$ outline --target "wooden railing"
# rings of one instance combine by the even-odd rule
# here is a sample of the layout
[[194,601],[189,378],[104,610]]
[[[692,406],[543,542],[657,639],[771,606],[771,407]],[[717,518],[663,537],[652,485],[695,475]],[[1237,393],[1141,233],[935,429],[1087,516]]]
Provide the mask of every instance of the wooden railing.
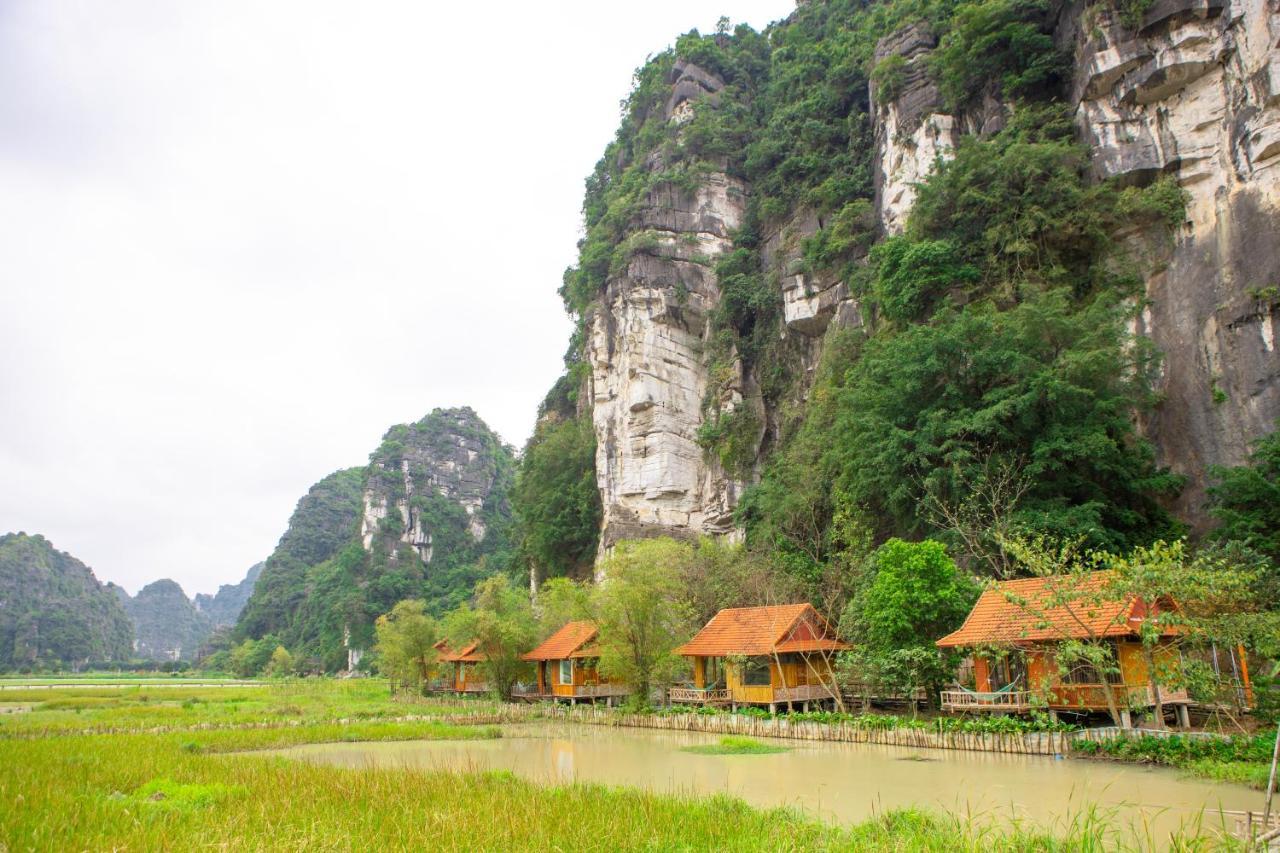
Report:
[[833,698],[833,693],[827,686],[819,684],[809,684],[792,687],[781,687],[774,690],[775,700],[781,702],[800,702],[814,700],[823,700]]
[[590,698],[597,698],[625,696],[631,692],[628,686],[620,684],[577,685],[573,688],[573,697]]
[[668,689],[669,701],[676,704],[727,702],[731,701],[732,697],[729,688],[673,688]]
[[974,692],[962,690],[943,690],[941,694],[941,705],[944,710],[994,710],[1017,711],[1027,710],[1032,708],[1030,691],[990,692]]
[[[972,710],[1023,711],[1032,709],[1032,693],[1028,691],[990,692],[977,692],[962,690],[945,690],[940,693],[943,710]],[[1106,691],[1101,684],[1057,684],[1050,688],[1045,705],[1054,708],[1107,709]],[[1113,685],[1115,702],[1123,709],[1131,707],[1148,707],[1154,704],[1151,689],[1144,685]],[[1162,689],[1162,701],[1167,704],[1185,703],[1190,700],[1185,690],[1172,690]]]

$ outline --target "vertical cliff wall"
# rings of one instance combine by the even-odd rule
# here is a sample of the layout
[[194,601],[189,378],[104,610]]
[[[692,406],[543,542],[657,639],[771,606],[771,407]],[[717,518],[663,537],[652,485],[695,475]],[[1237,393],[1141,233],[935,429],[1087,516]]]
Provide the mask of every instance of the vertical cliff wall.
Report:
[[[634,236],[624,270],[608,278],[605,291],[588,321],[586,357],[591,369],[589,394],[597,440],[597,478],[603,505],[601,549],[607,549],[618,540],[658,533],[679,536],[730,533],[733,528],[732,512],[742,484],[727,476],[699,445],[696,437],[704,417],[703,406],[710,382],[708,367],[709,315],[721,297],[713,262],[732,247],[732,233],[741,225],[746,203],[745,183],[720,170],[703,175],[694,187],[659,182],[647,192],[633,220]],[[671,95],[665,106],[664,119],[676,134],[696,99],[715,98],[724,82],[690,63],[677,63],[671,74]],[[722,406],[731,407],[742,400],[740,366],[733,369],[740,374],[721,384],[731,389]],[[652,157],[645,167],[655,173],[666,166],[661,157]]]
[[1153,340],[1165,357],[1157,387],[1165,399],[1144,428],[1157,447],[1161,462],[1190,480],[1177,505],[1180,515],[1202,524],[1206,465],[1243,463],[1249,440],[1269,430],[1280,415],[1280,363],[1275,338],[1280,302],[1276,287],[1280,282],[1280,6],[1264,0],[1155,0],[1137,27],[1125,26],[1107,6],[1069,7],[1059,33],[1069,35],[1075,61],[1072,89],[1082,141],[1090,148],[1097,177],[1143,183],[1162,173],[1172,174],[1188,195],[1185,222],[1172,247],[1159,247],[1161,265],[1146,283],[1147,304],[1138,329]]

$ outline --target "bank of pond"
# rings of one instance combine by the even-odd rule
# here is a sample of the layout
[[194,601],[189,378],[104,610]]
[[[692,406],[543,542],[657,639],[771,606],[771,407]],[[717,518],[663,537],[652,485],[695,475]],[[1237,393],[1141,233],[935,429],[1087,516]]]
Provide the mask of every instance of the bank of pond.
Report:
[[1081,816],[1105,816],[1107,824],[1139,846],[1162,848],[1177,835],[1228,838],[1242,815],[1260,806],[1258,794],[1243,786],[1194,780],[1170,769],[1039,756],[945,750],[922,750],[873,744],[765,738],[735,739],[701,732],[628,729],[541,722],[502,726],[502,737],[493,740],[307,744],[274,751],[274,756],[345,768],[386,767],[428,771],[500,772],[543,785],[590,783],[637,788],[658,794],[729,795],[759,808],[790,807],[809,817],[844,825],[857,824],[890,811],[918,809],[964,815],[977,822],[998,827],[1025,826],[1046,833],[1068,833]]

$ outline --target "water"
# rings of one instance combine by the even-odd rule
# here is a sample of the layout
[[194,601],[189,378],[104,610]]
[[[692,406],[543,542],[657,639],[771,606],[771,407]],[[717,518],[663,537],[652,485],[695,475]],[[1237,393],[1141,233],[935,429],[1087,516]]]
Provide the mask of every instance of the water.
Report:
[[314,744],[278,750],[271,754],[346,767],[384,766],[462,771],[506,770],[538,783],[591,782],[638,787],[654,791],[700,794],[728,793],[759,807],[792,806],[828,820],[853,823],[889,809],[919,806],[973,815],[981,820],[1023,819],[1047,828],[1062,827],[1089,804],[1115,810],[1121,822],[1149,837],[1163,838],[1183,824],[1229,829],[1234,821],[1220,817],[1219,810],[1260,809],[1263,795],[1242,786],[1183,778],[1177,771],[1104,762],[949,750],[915,750],[901,747],[792,740],[769,740],[789,748],[788,752],[762,755],[699,755],[680,751],[683,746],[717,742],[720,736],[697,733],[546,724],[504,726],[502,739],[469,741],[427,741]]

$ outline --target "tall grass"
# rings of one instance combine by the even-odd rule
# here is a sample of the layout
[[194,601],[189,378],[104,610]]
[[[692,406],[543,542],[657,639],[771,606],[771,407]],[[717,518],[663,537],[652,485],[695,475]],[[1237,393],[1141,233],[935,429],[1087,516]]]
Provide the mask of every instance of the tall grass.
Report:
[[[1054,836],[1030,827],[996,828],[976,819],[899,810],[850,828],[831,826],[786,810],[759,810],[727,797],[693,798],[590,785],[540,787],[504,773],[457,773],[385,768],[343,769],[280,758],[219,752],[329,737],[334,733],[319,726],[271,731],[206,732],[193,735],[71,736],[39,740],[11,740],[0,744],[0,844],[12,850],[300,849],[343,850],[422,848],[436,850],[646,850],[1096,851],[1146,848],[1142,839],[1125,838],[1103,815],[1089,813]],[[463,733],[443,724],[420,724],[415,736],[452,737]],[[360,736],[406,735],[403,726],[370,722]],[[1182,849],[1208,849],[1207,838],[1176,840]]]

